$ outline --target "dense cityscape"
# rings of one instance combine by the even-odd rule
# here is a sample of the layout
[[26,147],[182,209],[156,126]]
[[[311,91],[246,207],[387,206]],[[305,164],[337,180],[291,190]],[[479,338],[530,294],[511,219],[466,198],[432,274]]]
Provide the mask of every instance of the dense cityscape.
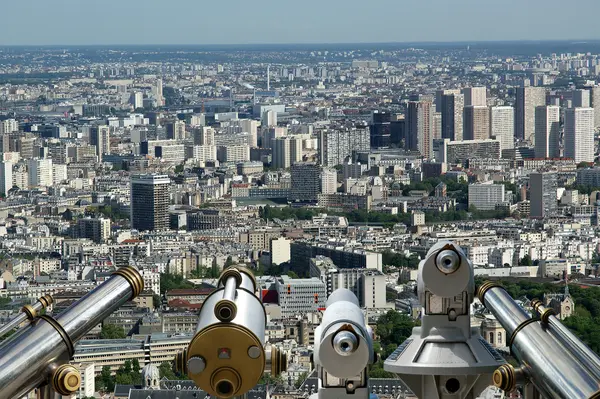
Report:
[[[248,395],[252,398],[305,399],[319,388],[312,358],[315,331],[330,293],[341,287],[354,292],[375,334],[376,361],[369,370],[371,393],[383,398],[417,398],[397,376],[384,370],[383,363],[420,323],[422,307],[416,295],[418,264],[440,239],[458,244],[473,263],[476,281],[497,280],[527,310],[537,298],[594,351],[600,353],[600,163],[598,146],[600,129],[600,42],[368,44],[346,45],[0,47],[0,326],[43,295],[52,294],[51,314],[58,314],[111,276],[117,268],[134,265],[144,278],[144,292],[112,313],[75,345],[71,363],[82,373],[81,386],[73,398],[202,398],[207,395],[183,374],[173,371],[173,360],[195,335],[200,306],[216,287],[223,268],[240,264],[254,273],[267,317],[266,342],[287,354],[287,370],[277,377],[264,376]],[[492,348],[509,358],[509,335],[477,298],[471,306],[471,323]],[[522,398],[490,387],[481,398]]]

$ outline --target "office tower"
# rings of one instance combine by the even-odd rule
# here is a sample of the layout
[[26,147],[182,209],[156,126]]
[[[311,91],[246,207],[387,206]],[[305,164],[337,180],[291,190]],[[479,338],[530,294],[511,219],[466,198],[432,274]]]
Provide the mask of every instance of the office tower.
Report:
[[373,111],[372,116],[372,123],[370,127],[370,146],[377,148],[388,148],[391,144],[391,114],[388,112]]
[[434,139],[438,139],[442,137],[442,114],[439,112],[433,112],[432,115],[432,140]]
[[572,108],[589,108],[591,103],[590,98],[590,91],[586,89],[582,89],[580,90],[574,90],[572,93],[573,97],[572,98]]
[[463,140],[463,123],[464,101],[464,96],[461,94],[445,94],[441,96],[441,116],[442,118],[441,138],[447,138],[453,141]]
[[97,125],[90,128],[90,145],[96,146],[96,154],[98,157],[98,161],[102,163],[102,154],[110,154],[110,126],[101,126]]
[[573,108],[566,110],[565,115],[564,144],[564,154],[566,158],[574,159],[576,163],[585,162],[594,162],[594,108]]
[[557,215],[557,174],[550,172],[536,172],[529,175],[530,181],[530,216],[533,218],[541,218],[553,216]]
[[406,144],[406,122],[403,115],[402,117],[396,120],[391,122],[391,145],[394,147],[404,148]]
[[91,240],[97,243],[101,243],[106,241],[110,236],[110,219],[102,218],[82,218],[77,220],[77,238],[86,238]]
[[165,230],[169,228],[169,193],[170,179],[167,175],[146,174],[144,175],[133,175],[131,178],[131,227],[140,231],[144,231]]
[[534,142],[535,126],[535,108],[538,106],[542,106],[546,105],[546,90],[542,87],[523,87],[517,88],[516,95],[515,122],[515,134],[518,139],[524,140],[532,144]]
[[193,135],[194,145],[198,146],[201,145],[215,145],[215,133],[213,128],[208,127],[204,126],[200,126],[193,129]]
[[431,152],[432,144],[432,103],[428,101],[410,101],[408,104],[408,108],[406,117],[407,139],[407,148],[414,151],[419,151],[424,158],[431,158],[432,154]]
[[161,78],[157,78],[155,85],[152,89],[153,94],[157,102],[158,107],[159,106],[164,106],[165,104],[163,94],[163,82]]
[[53,186],[53,176],[52,159],[30,159],[28,163],[29,187],[49,187]]
[[270,127],[277,126],[277,112],[273,110],[268,110],[264,112],[263,113],[261,117],[261,123],[263,127]]
[[322,194],[335,194],[337,191],[337,170],[328,168],[323,168],[321,176],[321,190],[320,190]]
[[19,131],[19,126],[18,122],[14,119],[5,119],[7,120],[0,121],[0,134],[6,134]]
[[590,97],[591,101],[591,105],[594,109],[594,126],[596,129],[600,128],[600,86],[596,86],[591,88],[591,95]]
[[6,196],[9,191],[13,186],[13,175],[12,173],[13,163],[6,161],[0,163],[0,195]]
[[258,147],[257,141],[258,135],[258,121],[249,119],[241,119],[236,122],[241,127],[243,132],[248,132],[250,136],[250,139],[248,144],[252,147]]
[[472,87],[470,88],[463,88],[462,92],[464,96],[464,106],[487,106],[487,87]]
[[496,107],[491,107],[490,112],[490,136],[500,141],[502,150],[514,148],[514,108],[510,106],[498,106]]
[[560,106],[540,106],[535,108],[535,158],[560,158],[560,153],[559,143],[560,137]]
[[316,202],[321,191],[321,168],[314,163],[296,163],[291,166],[291,182],[290,201],[307,202]]
[[130,99],[130,103],[133,107],[135,111],[135,109],[143,108],[143,102],[144,96],[143,98],[143,93],[138,91],[136,91],[131,93]]
[[231,145],[217,146],[217,160],[220,162],[242,162],[250,160],[250,147],[246,144],[241,145]]
[[302,138],[289,137],[280,137],[274,139],[271,146],[272,150],[272,166],[279,169],[286,169],[291,167],[294,163],[302,161]]
[[368,127],[364,126],[357,126],[355,127],[343,127],[332,130],[323,130],[318,133],[319,147],[319,158],[322,165],[332,167],[344,163],[349,158],[351,158],[354,151],[370,151],[370,132]]
[[463,136],[465,140],[484,140],[490,138],[490,129],[489,108],[486,106],[465,106],[464,111],[464,127]]
[[436,112],[442,112],[442,98],[444,95],[448,95],[461,94],[461,90],[459,89],[445,89],[441,90],[437,90],[435,95],[434,102]]
[[468,203],[469,207],[474,207],[479,210],[494,210],[496,206],[505,203],[505,186],[502,184],[493,184],[485,183],[483,184],[469,184],[468,189]]
[[186,134],[185,126],[185,122],[181,121],[174,121],[166,124],[166,138],[174,140],[181,140],[185,139],[185,132]]

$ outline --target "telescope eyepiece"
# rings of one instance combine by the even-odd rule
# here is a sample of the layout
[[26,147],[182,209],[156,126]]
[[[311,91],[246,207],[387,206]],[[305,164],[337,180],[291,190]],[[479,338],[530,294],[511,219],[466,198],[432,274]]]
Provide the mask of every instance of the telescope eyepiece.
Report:
[[335,352],[341,356],[349,356],[353,354],[356,350],[359,343],[357,338],[355,334],[349,331],[340,331],[334,336],[333,341],[333,345]]
[[451,274],[457,271],[461,264],[461,260],[459,255],[456,251],[449,249],[443,249],[436,255],[435,262],[437,267],[439,271],[445,274]]

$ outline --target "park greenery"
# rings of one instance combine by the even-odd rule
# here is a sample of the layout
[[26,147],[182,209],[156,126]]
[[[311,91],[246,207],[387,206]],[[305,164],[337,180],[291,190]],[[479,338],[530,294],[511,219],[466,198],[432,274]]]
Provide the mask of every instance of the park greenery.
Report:
[[122,327],[112,324],[104,323],[101,330],[100,335],[100,339],[121,339],[126,338],[127,335]]
[[[137,359],[127,360],[118,369],[113,376],[111,372],[109,365],[102,368],[100,375],[95,378],[96,389],[101,392],[114,392],[115,385],[142,385],[141,367]],[[158,367],[160,378],[166,378],[169,380],[188,380],[187,376],[173,372],[173,366],[171,362],[163,362]]]

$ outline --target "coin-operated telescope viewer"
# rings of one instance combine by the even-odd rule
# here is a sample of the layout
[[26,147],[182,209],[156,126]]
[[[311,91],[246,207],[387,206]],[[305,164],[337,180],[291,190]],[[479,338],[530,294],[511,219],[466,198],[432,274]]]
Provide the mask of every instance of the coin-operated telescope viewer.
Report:
[[411,337],[404,342],[384,361],[384,370],[397,374],[419,399],[459,399],[476,398],[491,384],[494,371],[506,361],[480,336],[479,329],[470,325],[470,306],[473,300],[475,289],[473,267],[459,246],[447,241],[440,241],[430,249],[425,259],[420,262],[418,273],[418,296],[422,309],[421,326],[414,328]]
[[315,344],[313,360],[317,370],[318,384],[318,392],[310,398],[317,399],[338,398],[347,395],[356,399],[362,399],[369,398],[368,375],[368,366],[374,363],[375,359],[372,336],[372,332],[365,321],[365,317],[359,306],[358,300],[352,292],[340,287],[329,296],[321,324],[315,330]]
[[212,396],[223,398],[239,397],[244,395],[256,385],[268,367],[274,377],[287,368],[287,356],[274,346],[265,351],[266,312],[256,293],[257,285],[255,278],[249,270],[242,267],[232,267],[223,271],[219,279],[218,288],[206,298],[200,310],[196,332],[187,349],[177,355],[175,365],[177,371],[185,373],[202,389]]

